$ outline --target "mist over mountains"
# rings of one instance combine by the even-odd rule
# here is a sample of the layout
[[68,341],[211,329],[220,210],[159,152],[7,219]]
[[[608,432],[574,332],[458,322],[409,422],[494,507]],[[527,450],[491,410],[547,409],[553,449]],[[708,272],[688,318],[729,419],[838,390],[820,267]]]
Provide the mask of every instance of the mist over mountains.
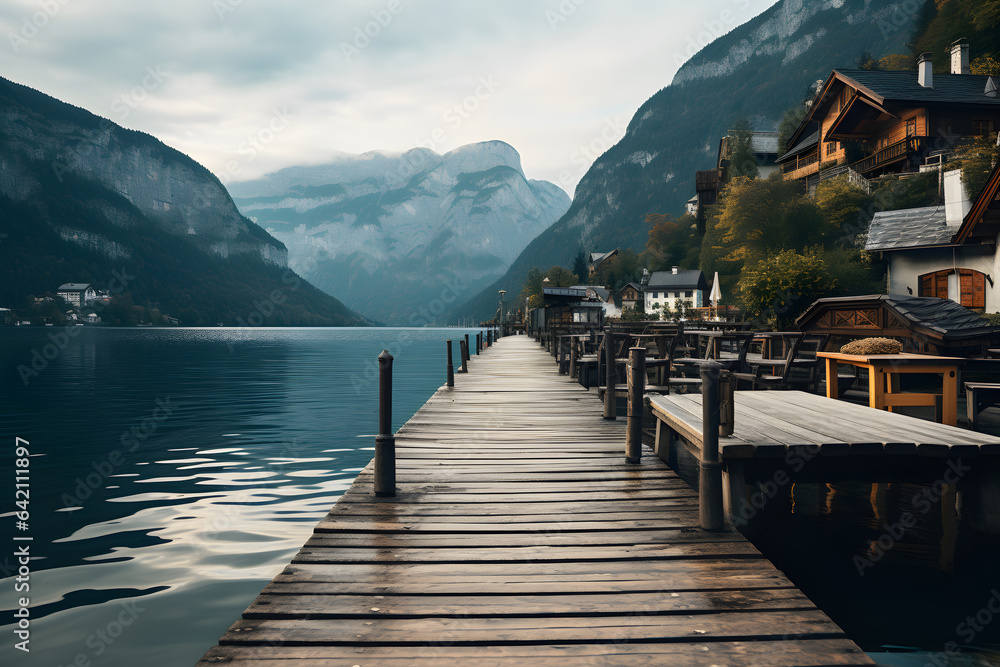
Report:
[[563,215],[571,204],[568,195],[553,183],[526,179],[517,150],[502,141],[491,141],[464,146],[443,155],[422,147],[400,154],[378,152],[342,156],[328,165],[286,168],[259,180],[232,184],[229,189],[241,211],[288,247],[290,266],[318,287],[344,301],[350,307],[389,324],[424,325],[432,322],[445,311],[437,304],[458,305],[503,274],[528,243]]

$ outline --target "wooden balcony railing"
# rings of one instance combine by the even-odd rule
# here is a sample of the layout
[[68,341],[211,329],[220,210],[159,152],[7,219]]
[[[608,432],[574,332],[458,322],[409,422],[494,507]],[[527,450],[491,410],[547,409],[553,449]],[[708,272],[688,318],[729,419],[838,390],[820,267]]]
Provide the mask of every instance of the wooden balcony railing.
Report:
[[865,174],[881,167],[903,159],[908,159],[911,155],[922,153],[925,148],[927,141],[927,137],[907,137],[907,138],[879,150],[872,155],[851,165],[852,169],[861,174]]

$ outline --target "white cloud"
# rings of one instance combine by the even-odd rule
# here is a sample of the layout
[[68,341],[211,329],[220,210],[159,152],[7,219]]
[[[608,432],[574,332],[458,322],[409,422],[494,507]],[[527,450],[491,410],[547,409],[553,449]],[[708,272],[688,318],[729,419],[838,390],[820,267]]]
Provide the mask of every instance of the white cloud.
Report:
[[[0,9],[4,76],[158,138],[189,155],[222,176],[234,160],[239,161],[238,181],[291,165],[323,163],[341,152],[360,153],[375,149],[402,151],[435,137],[434,150],[444,152],[470,142],[501,138],[519,150],[528,177],[552,180],[572,191],[591,157],[580,150],[595,145],[673,77],[679,53],[686,60],[690,36],[721,26],[726,32],[764,10],[776,0],[705,0],[701,1],[511,0],[501,3],[478,0],[277,1],[273,0],[105,0],[101,2],[54,0],[62,8],[15,51],[8,35],[18,35],[39,9],[39,0],[7,0]],[[115,102],[142,84],[149,67],[160,68],[169,75],[123,118]],[[266,129],[275,113],[285,111],[295,119],[250,159],[239,147]],[[483,100],[481,78],[500,83]],[[359,50],[344,56],[343,43]],[[551,26],[552,15],[566,18]]]

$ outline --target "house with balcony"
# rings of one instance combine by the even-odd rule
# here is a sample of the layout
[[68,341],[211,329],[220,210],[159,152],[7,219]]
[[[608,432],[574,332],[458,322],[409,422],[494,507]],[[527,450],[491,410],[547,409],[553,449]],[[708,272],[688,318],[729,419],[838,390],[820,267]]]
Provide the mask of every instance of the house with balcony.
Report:
[[823,178],[851,171],[869,180],[884,174],[916,172],[927,162],[937,160],[964,139],[986,136],[1000,127],[1000,99],[997,95],[998,82],[993,77],[971,74],[969,68],[969,45],[962,39],[952,45],[950,74],[934,74],[931,54],[920,55],[917,71],[882,71],[858,69],[835,69],[824,84],[806,116],[788,141],[789,148],[778,160],[786,180],[801,180],[809,189]]

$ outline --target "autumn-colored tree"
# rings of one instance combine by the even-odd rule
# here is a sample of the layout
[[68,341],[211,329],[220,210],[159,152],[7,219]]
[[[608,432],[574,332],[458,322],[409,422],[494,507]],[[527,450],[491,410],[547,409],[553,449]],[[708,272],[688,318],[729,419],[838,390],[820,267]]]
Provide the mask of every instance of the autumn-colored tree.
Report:
[[798,249],[824,242],[837,235],[837,228],[824,220],[815,202],[807,196],[797,182],[783,180],[779,177],[762,180],[752,180],[744,177],[736,178],[723,189],[719,204],[709,220],[701,249],[701,268],[709,274],[717,270],[721,274],[738,275],[744,264],[756,262],[777,251],[792,248]]
[[974,59],[970,64],[970,72],[977,75],[1000,76],[1000,62],[996,54],[987,54]]
[[639,255],[630,248],[623,248],[613,257],[602,263],[590,280],[590,284],[603,286],[613,290],[618,290],[627,283],[638,279],[641,273],[641,261]]
[[697,230],[697,222],[693,216],[686,214],[677,219],[661,214],[649,214],[645,221],[650,227],[646,248],[641,259],[644,266],[652,271],[667,270],[674,266],[690,269],[698,268],[698,254],[700,239]]
[[859,236],[866,234],[873,214],[872,197],[858,187],[850,183],[845,175],[823,181],[817,185],[814,200],[821,213],[828,231],[827,246],[830,242],[845,247],[854,247],[857,243]]

